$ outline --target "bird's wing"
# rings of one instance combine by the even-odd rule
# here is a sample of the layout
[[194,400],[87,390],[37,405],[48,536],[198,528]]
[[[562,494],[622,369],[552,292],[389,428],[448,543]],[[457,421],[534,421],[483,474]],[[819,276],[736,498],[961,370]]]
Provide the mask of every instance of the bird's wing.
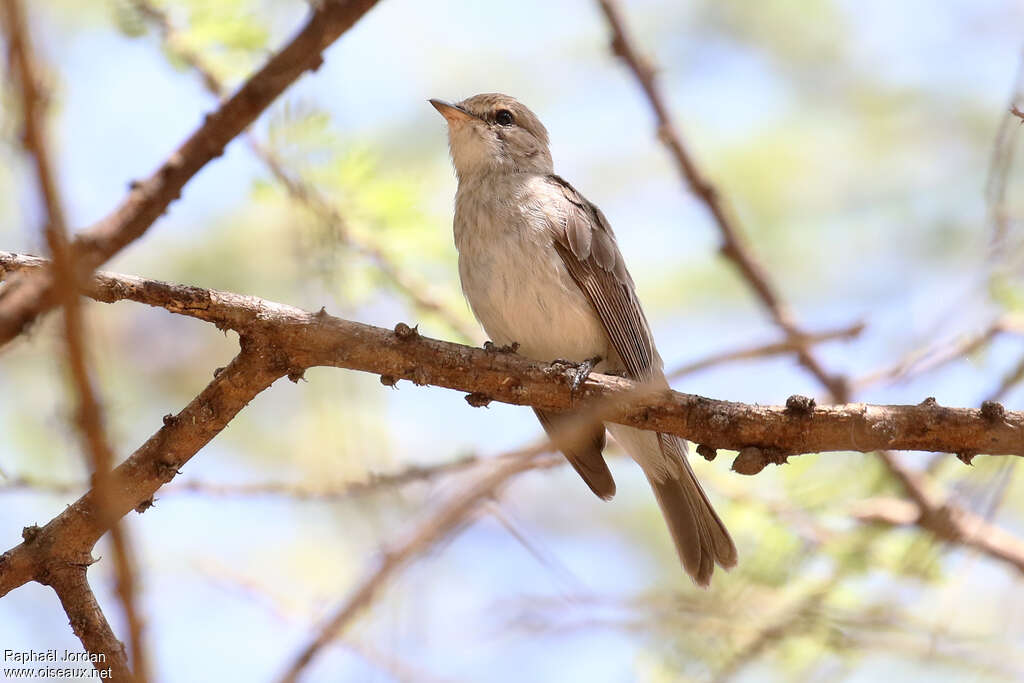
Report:
[[554,244],[573,279],[593,305],[615,350],[621,358],[629,377],[643,381],[661,375],[661,370],[650,329],[635,292],[634,284],[626,268],[611,228],[602,212],[559,176],[553,175],[547,177],[556,200],[546,207],[554,238]]
[[[605,500],[610,500],[616,492],[616,485],[602,454],[606,442],[605,425],[599,422],[581,432],[577,429],[571,429],[566,433],[561,433],[559,429],[565,418],[565,414],[548,412],[534,408],[534,411],[548,435],[553,438],[557,437],[556,444],[580,476],[595,494]],[[574,440],[567,441],[568,434],[574,434]]]

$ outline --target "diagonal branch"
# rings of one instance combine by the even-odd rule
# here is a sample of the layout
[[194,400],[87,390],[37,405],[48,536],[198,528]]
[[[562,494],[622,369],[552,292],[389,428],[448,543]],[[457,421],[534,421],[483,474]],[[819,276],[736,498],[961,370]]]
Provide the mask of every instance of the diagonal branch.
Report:
[[847,327],[807,334],[800,338],[788,337],[780,342],[756,345],[728,351],[719,352],[693,362],[678,367],[667,373],[668,379],[672,380],[716,366],[743,360],[750,360],[782,355],[797,352],[801,346],[808,346],[831,341],[851,339],[860,335],[864,328],[864,324],[859,322]]
[[563,462],[561,458],[537,458],[549,447],[546,439],[543,444],[504,458],[504,462],[483,475],[473,484],[450,500],[425,520],[402,542],[383,554],[378,565],[357,586],[320,629],[319,633],[300,651],[281,678],[282,683],[294,683],[323,647],[342,634],[347,627],[374,599],[387,582],[413,559],[426,553],[457,530],[477,510],[481,503],[498,495],[501,489],[518,474],[525,471]]
[[745,281],[753,290],[776,324],[793,341],[799,362],[827,388],[834,402],[842,403],[849,400],[849,392],[844,378],[829,374],[813,354],[807,341],[808,335],[801,330],[792,311],[779,295],[763,266],[748,247],[732,211],[717,188],[703,174],[684,144],[681,136],[674,125],[663,96],[655,80],[655,70],[648,60],[641,55],[627,29],[620,9],[616,0],[598,0],[612,34],[611,50],[626,63],[638,82],[656,118],[658,138],[669,151],[688,187],[707,206],[721,235],[721,253],[735,265]]
[[[101,512],[109,524],[114,557],[114,573],[117,579],[117,592],[128,624],[135,680],[148,681],[148,660],[143,635],[143,623],[135,598],[135,562],[127,532],[108,511],[105,504],[110,495],[109,473],[114,457],[104,429],[100,401],[92,385],[87,365],[88,349],[80,303],[74,258],[70,251],[64,213],[52,161],[46,126],[45,104],[40,75],[23,9],[19,0],[4,0],[3,7],[11,75],[20,84],[25,149],[34,163],[39,188],[46,210],[45,237],[53,258],[54,289],[63,309],[68,366],[78,399],[77,424],[93,472],[97,497],[101,504]],[[85,645],[92,641],[105,643],[105,638],[94,638],[88,632],[89,620],[84,620],[82,628],[75,631]]]
[[953,509],[937,503],[927,509],[913,502],[894,498],[875,498],[862,501],[854,507],[854,516],[861,521],[896,526],[916,525],[928,529],[939,538],[951,543],[976,549],[988,556],[1000,559],[1024,573],[1024,542],[989,522],[982,516],[965,510]]
[[[307,71],[317,69],[322,62],[321,53],[376,4],[377,0],[326,0],[314,4],[309,20],[291,41],[276,54],[233,95],[205,117],[202,125],[147,179],[133,182],[128,197],[106,217],[83,232],[70,244],[80,275],[86,275],[145,232],[180,195],[185,184],[208,163],[222,154],[227,144],[241,133],[293,82]],[[19,334],[40,314],[56,305],[53,273],[48,270],[10,281],[0,293],[0,346]]]
[[[133,509],[141,512],[152,505],[152,496],[161,486],[175,477],[179,469],[230,422],[245,405],[287,371],[273,351],[256,340],[243,338],[242,351],[227,367],[220,369],[211,383],[178,414],[164,416],[164,425],[125,461],[111,472],[111,493],[106,504],[121,518]],[[86,566],[92,562],[91,549],[111,525],[100,513],[101,507],[95,489],[86,493],[43,527],[29,526],[23,533],[24,542],[0,556],[0,597],[32,580],[47,584],[54,568],[72,565]]]
[[[450,328],[467,341],[478,340],[480,332],[455,311],[430,294],[430,285],[404,269],[374,240],[354,233],[349,229],[343,216],[314,186],[291,171],[271,148],[259,142],[250,134],[248,138],[250,149],[288,193],[295,202],[303,205],[321,221],[345,245],[371,262],[396,290],[410,302],[416,310],[436,315]],[[226,89],[218,77],[204,62],[202,56],[177,39],[177,30],[165,12],[149,0],[133,0],[133,5],[139,13],[156,27],[168,49],[199,76],[208,92],[219,98],[225,94]]]
[[[744,279],[752,288],[777,325],[791,339],[805,338],[788,307],[780,298],[765,271],[742,239],[737,222],[715,187],[703,176],[685,147],[673,125],[663,98],[656,84],[654,70],[636,49],[627,30],[616,0],[598,0],[613,36],[612,51],[626,62],[642,89],[657,119],[659,138],[670,151],[689,187],[707,206],[722,236],[722,253],[736,265]],[[798,352],[798,360],[830,394],[833,402],[842,403],[850,400],[852,392],[847,376],[829,374],[805,344]],[[929,506],[923,480],[897,461],[891,453],[881,452],[881,457],[890,474],[900,483],[908,497],[919,505],[923,520],[933,508]],[[750,458],[751,471],[760,471],[765,461],[761,453],[753,453]],[[959,514],[962,510],[950,502],[944,506],[950,513]],[[989,403],[996,420],[1002,408],[994,403]],[[972,451],[959,453],[969,463]],[[744,457],[742,452],[734,465],[734,469]],[[882,450],[893,446],[880,446],[870,450]],[[1007,379],[1006,386],[1012,385],[1013,377]]]
[[86,578],[86,565],[69,564],[53,567],[48,576],[49,585],[54,589],[68,618],[73,631],[80,640],[88,653],[103,656],[104,661],[93,661],[94,667],[98,675],[109,680],[124,681],[137,680],[128,666],[124,645],[116,638],[99,605]]

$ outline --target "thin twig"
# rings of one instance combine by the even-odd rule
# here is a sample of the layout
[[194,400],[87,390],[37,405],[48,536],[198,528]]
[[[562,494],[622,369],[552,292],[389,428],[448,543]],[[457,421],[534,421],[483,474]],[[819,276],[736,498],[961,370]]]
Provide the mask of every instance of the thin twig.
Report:
[[[416,483],[428,482],[440,477],[461,472],[488,463],[492,459],[474,455],[469,455],[431,465],[411,465],[394,472],[386,473],[370,472],[365,480],[341,482],[334,485],[312,485],[297,483],[273,482],[249,483],[219,483],[192,479],[170,484],[161,489],[161,495],[190,494],[220,498],[253,497],[264,496],[286,498],[298,501],[335,502],[353,497],[373,494],[384,490]],[[22,477],[12,477],[0,481],[0,492],[31,491],[63,495],[88,489],[86,482],[64,482]]]
[[[279,156],[269,146],[259,143],[251,133],[246,136],[251,150],[295,201],[306,207],[325,225],[340,242],[370,261],[394,288],[411,303],[416,310],[435,315],[466,341],[478,341],[481,333],[460,315],[430,293],[430,285],[403,268],[375,241],[350,230],[345,219],[338,210],[313,184],[306,181],[298,174],[289,170]],[[178,38],[178,32],[165,12],[148,0],[133,0],[133,4],[142,16],[151,22],[161,34],[164,43],[171,52],[199,76],[209,93],[219,98],[224,96],[226,88],[205,62],[201,55],[187,47],[186,43]]]
[[980,331],[953,342],[948,342],[912,351],[903,358],[888,367],[877,370],[850,381],[851,391],[859,391],[876,384],[903,381],[911,377],[927,374],[956,361],[976,353],[1002,334],[1009,331],[1019,332],[1022,328],[1020,314],[1004,314]]
[[1008,178],[1012,169],[1016,144],[1015,136],[1024,118],[1020,108],[1024,103],[1024,51],[1022,51],[1017,71],[1011,91],[1007,113],[1002,117],[993,146],[985,189],[985,196],[990,222],[992,226],[992,256],[997,256],[1005,245],[1009,230],[1009,217],[1006,207],[1006,191]]
[[982,516],[961,509],[954,513],[942,506],[936,506],[924,515],[920,506],[912,502],[896,498],[874,498],[861,501],[854,507],[854,516],[861,521],[896,526],[917,525],[928,529],[940,538],[952,543],[974,549],[1008,564],[1024,573],[1024,542],[989,522]]
[[114,457],[105,433],[100,402],[92,385],[87,365],[88,347],[80,304],[74,257],[69,246],[65,217],[50,154],[46,125],[45,103],[41,88],[39,68],[32,49],[29,31],[19,0],[4,0],[5,22],[8,44],[10,69],[20,85],[24,132],[24,146],[34,163],[38,184],[46,209],[45,238],[52,254],[54,290],[63,308],[68,365],[77,396],[77,425],[94,477],[96,494],[104,519],[110,524],[117,592],[128,626],[135,681],[149,680],[147,650],[143,636],[143,621],[136,603],[136,564],[128,535],[106,505],[110,492],[110,471]]
[[800,329],[791,310],[778,294],[765,269],[746,244],[733,213],[719,191],[703,174],[684,144],[680,133],[676,130],[664,99],[657,85],[655,69],[635,47],[634,42],[628,32],[618,4],[615,0],[598,0],[612,34],[611,50],[627,64],[643,91],[656,119],[658,138],[669,151],[690,190],[706,205],[714,220],[722,239],[720,252],[735,265],[746,283],[751,287],[774,321],[797,346],[797,357],[801,365],[814,375],[829,391],[833,401],[841,403],[849,400],[849,392],[843,378],[828,373],[811,351],[807,343],[800,343],[809,336]]
[[[598,0],[613,36],[612,51],[626,62],[644,92],[658,123],[658,137],[669,150],[688,186],[706,204],[722,236],[721,254],[732,260],[780,329],[793,339],[802,336],[790,310],[781,299],[768,278],[767,272],[753,256],[742,239],[736,220],[716,188],[704,177],[687,151],[673,125],[663,98],[655,81],[655,71],[633,46],[617,3],[613,0]],[[929,497],[926,480],[903,466],[883,446],[872,450],[877,450],[890,474],[899,482],[908,496],[919,508],[922,521],[938,514],[956,516],[964,511],[950,502],[938,503]],[[844,403],[849,401],[852,393],[849,381],[845,376],[830,374],[815,357],[808,346],[797,353],[799,361],[829,393],[833,402]],[[1001,407],[995,404],[990,413],[996,421]],[[974,452],[960,454],[968,463]],[[1024,360],[1020,372],[1024,377]],[[921,528],[929,528],[922,523]]]
[[1017,364],[1005,374],[998,387],[993,391],[989,400],[996,401],[1000,401],[1004,399],[1006,395],[1024,380],[1024,356],[1021,356]]
[[672,380],[717,366],[743,360],[753,360],[798,352],[800,348],[832,341],[852,339],[860,335],[864,329],[864,323],[857,323],[848,327],[816,333],[808,333],[803,339],[797,340],[789,338],[779,342],[751,346],[712,354],[696,361],[680,366],[668,373],[668,378]]
[[[80,276],[85,276],[146,231],[180,195],[185,185],[208,163],[222,154],[227,144],[243,131],[293,82],[306,72],[317,69],[322,63],[322,52],[376,4],[377,0],[326,0],[315,3],[308,20],[299,32],[237,91],[215,110],[204,117],[202,125],[168,157],[148,179],[132,182],[129,194],[109,215],[83,232],[70,244]],[[40,313],[53,307],[56,303],[52,273],[48,270],[13,279],[0,292],[0,345],[5,344],[23,331]]]
[[539,445],[519,452],[486,474],[442,506],[414,529],[406,539],[382,554],[378,566],[371,570],[319,630],[316,636],[299,652],[280,679],[284,683],[293,683],[323,647],[342,634],[359,613],[372,602],[380,590],[413,559],[426,553],[457,530],[477,509],[482,502],[498,495],[501,489],[517,474],[533,469],[546,460],[536,458],[550,446],[546,441]]

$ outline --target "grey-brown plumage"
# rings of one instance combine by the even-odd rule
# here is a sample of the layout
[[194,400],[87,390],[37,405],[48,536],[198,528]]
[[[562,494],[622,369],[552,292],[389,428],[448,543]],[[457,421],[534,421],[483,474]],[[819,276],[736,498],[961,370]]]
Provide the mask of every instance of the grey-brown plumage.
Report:
[[[496,344],[518,343],[521,354],[540,360],[602,358],[596,369],[667,388],[662,362],[613,233],[602,212],[553,171],[546,129],[532,112],[512,97],[498,94],[477,95],[454,105],[431,101],[449,122],[449,142],[459,184],[456,200],[455,235],[462,286],[473,312]],[[643,469],[655,493],[684,567],[698,585],[707,586],[716,563],[725,568],[734,566],[737,558],[734,544],[695,477],[687,459],[684,442],[674,436],[611,424],[607,428]],[[605,500],[613,495],[616,487],[602,455],[605,429],[598,427],[570,443],[559,443],[564,454],[591,489]],[[545,429],[551,434],[561,416],[536,411]]]

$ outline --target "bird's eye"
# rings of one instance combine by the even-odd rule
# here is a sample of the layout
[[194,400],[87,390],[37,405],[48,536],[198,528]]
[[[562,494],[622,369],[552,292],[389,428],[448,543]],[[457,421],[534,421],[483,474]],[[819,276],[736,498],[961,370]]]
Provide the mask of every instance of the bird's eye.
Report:
[[503,109],[498,111],[495,115],[495,120],[497,124],[505,126],[512,125],[514,121],[512,113],[509,110]]

